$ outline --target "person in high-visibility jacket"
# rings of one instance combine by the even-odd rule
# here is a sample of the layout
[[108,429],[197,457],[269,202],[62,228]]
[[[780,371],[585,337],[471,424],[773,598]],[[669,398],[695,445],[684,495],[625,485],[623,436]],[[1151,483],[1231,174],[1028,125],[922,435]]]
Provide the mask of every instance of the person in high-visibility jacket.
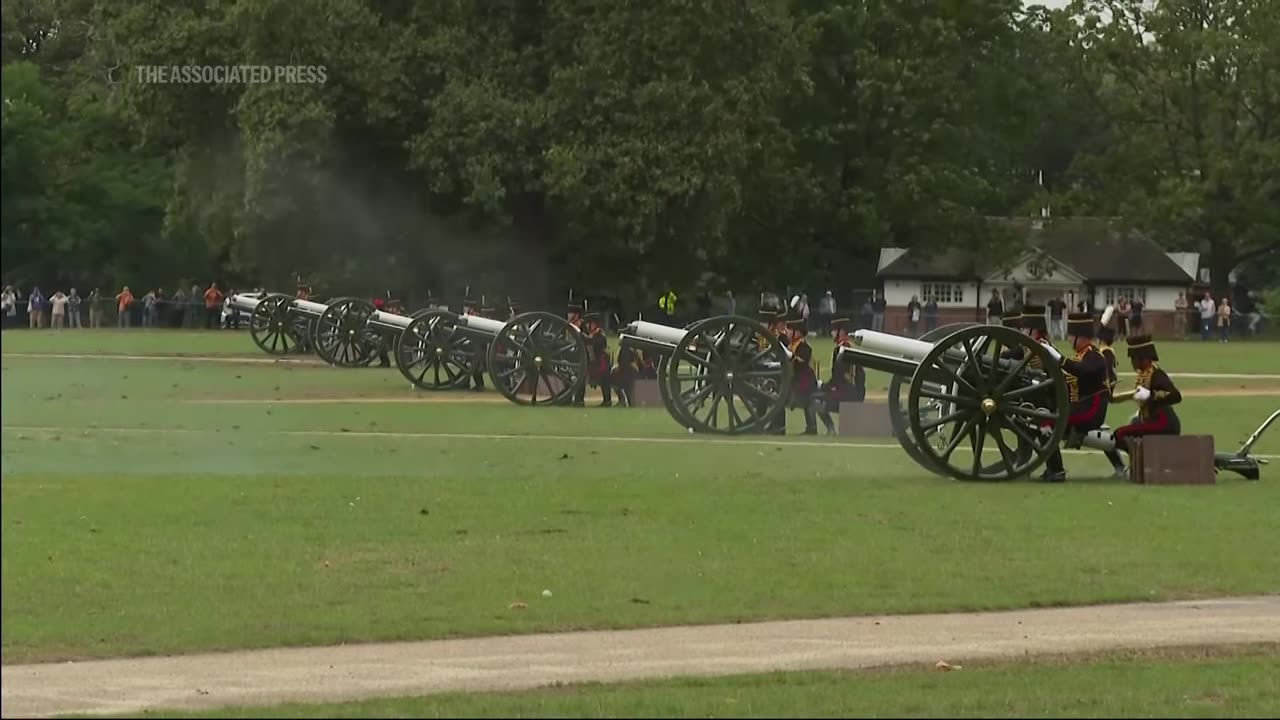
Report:
[[658,303],[660,310],[665,313],[668,317],[674,317],[676,313],[676,307],[677,297],[675,293],[670,290],[660,297]]

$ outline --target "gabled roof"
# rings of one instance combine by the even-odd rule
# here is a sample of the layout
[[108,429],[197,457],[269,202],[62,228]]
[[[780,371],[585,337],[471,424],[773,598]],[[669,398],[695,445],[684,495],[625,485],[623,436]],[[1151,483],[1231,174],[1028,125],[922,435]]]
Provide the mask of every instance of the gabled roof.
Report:
[[[1123,229],[1117,221],[1107,218],[1062,218],[1058,219],[992,218],[990,222],[1013,231],[1021,240],[1025,251],[1040,250],[1078,273],[1091,283],[1186,284],[1195,279],[1147,236]],[[1016,262],[1026,252],[1006,253],[988,253],[975,257],[964,250],[951,248],[936,250],[908,250],[880,269],[877,276],[885,278],[926,279],[972,279],[985,278]]]

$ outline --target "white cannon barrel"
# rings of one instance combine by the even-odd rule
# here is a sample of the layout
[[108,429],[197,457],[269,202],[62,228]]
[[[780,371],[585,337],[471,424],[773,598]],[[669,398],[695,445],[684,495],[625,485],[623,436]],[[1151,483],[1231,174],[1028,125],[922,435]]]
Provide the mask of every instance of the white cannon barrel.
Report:
[[467,328],[491,335],[496,337],[506,323],[502,321],[490,319],[475,315],[463,315],[458,319],[458,324]]
[[867,350],[883,354],[898,355],[919,361],[924,359],[934,348],[931,343],[890,334],[867,330],[859,330],[852,334],[853,343]]
[[644,339],[675,345],[679,344],[687,335],[687,331],[683,329],[644,321],[636,321],[624,329],[628,334],[632,334]]
[[239,311],[247,313],[253,313],[262,300],[261,296],[255,293],[249,294],[239,293],[231,296],[229,303],[230,307]]
[[291,307],[317,316],[323,314],[329,307],[325,304],[319,303],[307,300],[294,299]]
[[413,322],[411,317],[383,311],[376,311],[370,317],[370,322],[373,323],[397,328],[401,330],[405,329]]

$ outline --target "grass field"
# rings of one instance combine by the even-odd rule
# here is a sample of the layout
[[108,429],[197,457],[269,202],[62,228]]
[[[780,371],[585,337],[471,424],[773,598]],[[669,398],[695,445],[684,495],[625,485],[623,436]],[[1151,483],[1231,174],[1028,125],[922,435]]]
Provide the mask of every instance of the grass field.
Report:
[[1275,717],[1280,711],[1280,648],[1270,645],[1225,651],[1196,649],[1105,655],[1086,663],[1079,658],[1039,658],[1019,663],[968,664],[951,673],[899,668],[881,671],[788,673],[606,685],[581,685],[513,693],[448,694],[425,697],[385,699],[349,703],[238,708],[209,713],[164,713],[171,717],[385,718],[438,717],[1040,717]]
[[[1224,475],[1213,488],[1143,488],[1107,478],[1109,466],[1098,454],[1068,453],[1069,483],[964,484],[938,479],[917,467],[893,441],[849,442],[834,438],[710,438],[685,434],[662,409],[518,408],[489,393],[414,392],[396,370],[342,370],[314,364],[217,363],[186,359],[143,361],[102,356],[175,352],[261,358],[245,333],[91,332],[3,333],[3,652],[5,664],[205,650],[875,613],[989,609],[1280,591],[1280,555],[1258,551],[1280,542],[1279,492],[1270,467],[1259,484]],[[479,708],[536,708],[523,714],[628,714],[627,707],[667,714],[664,703],[694,708],[689,714],[748,713],[747,704],[726,710],[685,700],[700,684],[540,695],[485,704],[364,706],[355,713],[490,714]],[[1275,394],[1239,396],[1239,389],[1277,388],[1280,381],[1188,379],[1181,387],[1238,396],[1189,396],[1180,408],[1186,433],[1211,433],[1231,449],[1280,403]],[[1161,344],[1171,372],[1271,372],[1279,345]],[[750,714],[786,712],[791,683],[744,679],[713,682],[733,696],[752,697]],[[1035,697],[1005,710],[977,703],[979,689],[955,695],[951,714],[1038,712]],[[1212,672],[1247,681],[1263,660],[1215,665]],[[857,698],[837,696],[812,710],[820,715],[852,712]],[[795,676],[811,699],[841,676]],[[1255,447],[1255,453],[1280,455],[1279,428]],[[1156,698],[1137,708],[1175,708],[1174,698]],[[1123,423],[1132,406],[1114,408],[1112,425]],[[625,700],[627,692],[652,698],[653,706]],[[1193,674],[1190,665],[1174,665],[1170,678]],[[798,411],[788,421],[792,434],[802,426]]]

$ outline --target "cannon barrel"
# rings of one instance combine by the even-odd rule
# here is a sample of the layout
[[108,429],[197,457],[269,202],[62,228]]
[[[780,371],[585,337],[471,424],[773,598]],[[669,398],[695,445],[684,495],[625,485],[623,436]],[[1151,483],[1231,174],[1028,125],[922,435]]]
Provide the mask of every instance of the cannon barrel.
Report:
[[[867,368],[904,376],[913,375],[918,364],[936,347],[931,343],[868,330],[858,330],[850,336],[856,347],[841,347],[839,355],[844,359]],[[949,359],[963,362],[967,359],[964,352],[957,350],[948,350],[945,355]],[[1017,367],[1019,361],[1001,358],[998,362],[1001,368],[1010,369]],[[1032,367],[1027,367],[1022,371],[1030,378],[1042,377],[1045,373]],[[990,362],[981,357],[980,362]],[[908,364],[892,362],[901,360]]]
[[370,323],[376,325],[389,329],[401,331],[409,327],[412,321],[411,317],[379,310],[372,313],[369,320]]
[[300,311],[306,314],[318,317],[324,313],[328,309],[328,305],[308,300],[296,299],[292,303],[292,308]]
[[506,324],[502,321],[486,318],[476,315],[463,315],[458,318],[457,325],[458,331],[470,336],[487,340],[491,340],[497,337]]
[[230,307],[244,313],[252,313],[257,307],[262,300],[262,296],[256,293],[238,293],[231,296],[229,300]]

